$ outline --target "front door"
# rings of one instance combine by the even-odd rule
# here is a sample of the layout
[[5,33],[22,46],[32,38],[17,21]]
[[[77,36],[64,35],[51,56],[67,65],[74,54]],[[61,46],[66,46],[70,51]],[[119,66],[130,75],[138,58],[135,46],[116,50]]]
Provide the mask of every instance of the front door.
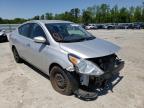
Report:
[[48,42],[44,43],[36,43],[34,40],[35,37],[41,36],[45,38],[47,41],[46,35],[44,31],[41,26],[35,23],[34,25],[33,23],[33,26],[31,30],[30,36],[31,40],[30,45],[30,51],[29,56],[31,59],[32,64],[36,66],[36,67],[40,69],[44,72],[47,72],[48,70],[48,58],[49,58],[47,54],[47,52],[49,49],[49,47]]
[[19,52],[18,52],[22,58],[29,62],[30,62],[31,59],[29,55],[30,55],[30,47],[31,39],[29,38],[30,36],[30,31],[32,24],[30,23],[26,23],[28,24],[25,24],[20,27],[19,27],[18,31],[18,35],[17,36],[15,36],[19,38],[15,38],[16,43],[17,45],[16,46]]

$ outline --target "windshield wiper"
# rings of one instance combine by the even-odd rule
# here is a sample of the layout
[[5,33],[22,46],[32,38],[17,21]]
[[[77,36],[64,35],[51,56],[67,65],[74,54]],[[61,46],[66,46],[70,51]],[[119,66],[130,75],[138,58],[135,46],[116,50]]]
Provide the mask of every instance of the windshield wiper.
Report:
[[86,38],[86,40],[92,40],[96,38],[97,37],[90,37]]
[[75,42],[79,42],[83,41],[92,40],[96,38],[97,37],[89,37],[85,38],[76,39],[68,40],[60,40],[56,42],[68,43]]
[[86,37],[88,38],[83,38],[76,40],[74,40],[78,42],[83,41],[92,40],[96,38],[94,37]]

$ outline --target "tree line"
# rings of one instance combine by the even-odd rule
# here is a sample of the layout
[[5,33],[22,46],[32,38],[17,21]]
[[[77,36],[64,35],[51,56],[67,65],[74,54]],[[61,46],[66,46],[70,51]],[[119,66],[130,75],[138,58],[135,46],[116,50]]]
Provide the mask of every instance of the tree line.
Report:
[[0,18],[0,24],[15,24],[22,23],[28,20],[45,20],[43,19],[50,20],[66,20],[71,21],[77,23],[82,23],[86,24],[91,23],[123,23],[140,22],[144,22],[144,4],[143,2],[141,6],[132,7],[134,6],[128,8],[124,7],[119,8],[117,5],[111,7],[107,4],[95,5],[82,10],[81,10],[78,8],[74,8],[69,11],[66,11],[62,13],[56,14],[50,13],[50,12],[40,15],[34,16],[34,17],[30,19],[16,18],[12,20],[4,19]]

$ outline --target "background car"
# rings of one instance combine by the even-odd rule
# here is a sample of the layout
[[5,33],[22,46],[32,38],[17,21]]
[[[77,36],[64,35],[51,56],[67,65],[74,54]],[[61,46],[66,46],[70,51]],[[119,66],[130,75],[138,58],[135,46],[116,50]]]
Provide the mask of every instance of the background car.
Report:
[[7,36],[5,30],[0,29],[0,41],[7,41]]
[[144,22],[137,22],[133,23],[134,25],[134,29],[144,29]]
[[97,29],[97,26],[94,24],[87,24],[89,25],[85,26],[85,29],[88,30],[93,29]]
[[98,30],[99,29],[105,29],[104,24],[96,24]]
[[105,25],[105,29],[111,30],[109,29],[115,29],[115,25],[109,24],[107,25]]

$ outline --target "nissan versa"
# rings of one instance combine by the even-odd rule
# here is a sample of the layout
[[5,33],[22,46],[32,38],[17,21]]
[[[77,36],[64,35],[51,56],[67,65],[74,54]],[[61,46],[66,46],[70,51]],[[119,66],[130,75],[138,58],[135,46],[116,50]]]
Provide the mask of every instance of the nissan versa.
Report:
[[101,87],[109,80],[110,80],[112,76],[119,72],[124,66],[124,62],[117,57],[116,53],[121,48],[116,45],[106,41],[98,38],[86,31],[80,26],[71,22],[66,21],[52,20],[36,20],[32,21],[28,21],[20,26],[11,34],[10,39],[10,45],[15,59],[18,64],[24,60],[31,64],[49,76],[52,85],[54,89],[60,93],[65,95],[69,95],[75,92],[81,88],[90,88],[90,86]]

